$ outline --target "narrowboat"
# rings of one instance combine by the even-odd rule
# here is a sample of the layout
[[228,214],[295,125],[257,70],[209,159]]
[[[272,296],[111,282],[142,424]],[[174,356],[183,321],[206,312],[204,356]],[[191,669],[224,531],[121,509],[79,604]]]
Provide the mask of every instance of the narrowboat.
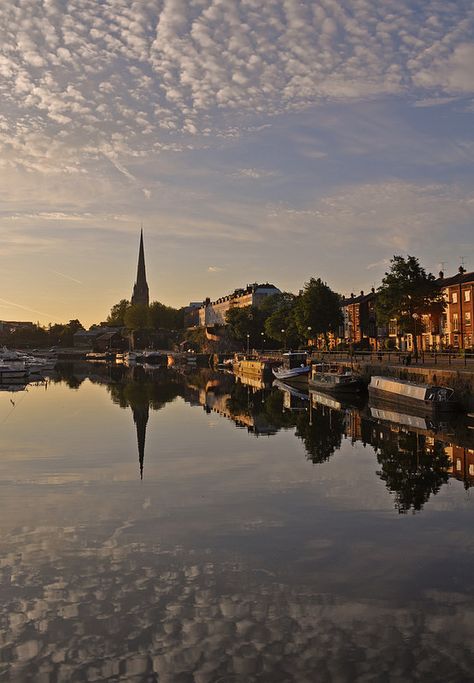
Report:
[[454,390],[448,387],[440,386],[418,384],[410,381],[396,378],[377,376],[372,376],[368,389],[370,397],[380,400],[395,406],[410,406],[416,409],[431,412],[450,410],[456,409],[457,405],[454,399]]

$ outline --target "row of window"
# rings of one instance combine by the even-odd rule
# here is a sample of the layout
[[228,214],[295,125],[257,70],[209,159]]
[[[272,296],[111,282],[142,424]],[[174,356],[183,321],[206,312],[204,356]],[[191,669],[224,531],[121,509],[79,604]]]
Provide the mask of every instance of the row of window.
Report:
[[[459,317],[458,313],[453,313],[452,320],[452,322],[453,328],[457,330],[459,326]],[[464,325],[466,326],[470,326],[471,324],[471,312],[467,310],[464,314]]]
[[[464,297],[464,302],[467,302],[466,303],[471,301],[471,291],[467,289],[463,291]],[[452,292],[452,303],[454,304],[458,303],[458,292]]]

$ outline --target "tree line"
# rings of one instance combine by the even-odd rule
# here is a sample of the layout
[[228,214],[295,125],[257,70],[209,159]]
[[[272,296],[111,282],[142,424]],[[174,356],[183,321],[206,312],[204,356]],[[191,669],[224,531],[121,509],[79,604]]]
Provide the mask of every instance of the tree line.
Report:
[[[259,306],[231,307],[226,315],[226,334],[229,342],[255,348],[296,347],[310,339],[320,338],[328,345],[330,337],[338,338],[343,324],[343,297],[332,289],[320,278],[311,277],[298,295],[288,292],[279,293],[265,299]],[[386,325],[391,319],[396,319],[400,333],[413,335],[415,351],[417,350],[417,335],[424,331],[423,315],[432,314],[441,314],[445,306],[442,290],[431,273],[427,273],[416,257],[395,255],[377,291],[375,309],[378,325]],[[141,304],[133,305],[125,298],[112,306],[107,319],[98,325],[125,328],[132,332],[143,330],[155,331],[160,330],[183,331],[185,324],[185,308],[177,309],[156,301],[147,306]],[[22,328],[3,336],[2,342],[14,346],[44,346],[51,345],[72,346],[74,333],[85,328],[78,319],[72,319],[67,323],[26,329]]]

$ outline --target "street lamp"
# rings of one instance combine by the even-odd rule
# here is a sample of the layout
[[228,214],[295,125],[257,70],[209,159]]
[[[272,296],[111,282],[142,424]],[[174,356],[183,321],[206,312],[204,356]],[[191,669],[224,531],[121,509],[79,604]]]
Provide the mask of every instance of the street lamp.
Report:
[[262,353],[263,355],[265,339],[264,338],[264,333],[263,331],[259,334],[261,334],[261,345]]
[[250,335],[248,332],[246,336],[247,338],[247,357],[249,354],[249,345]]
[[311,326],[307,326],[308,336],[308,345],[309,347],[309,342],[311,339],[311,334],[312,328]]
[[418,354],[417,333],[417,321],[420,317],[420,315],[416,312],[412,314],[412,317],[414,321],[414,344],[415,358],[415,362],[418,362]]
[[283,350],[285,350],[286,344],[286,340],[285,329],[283,328],[282,327],[281,331],[283,338]]

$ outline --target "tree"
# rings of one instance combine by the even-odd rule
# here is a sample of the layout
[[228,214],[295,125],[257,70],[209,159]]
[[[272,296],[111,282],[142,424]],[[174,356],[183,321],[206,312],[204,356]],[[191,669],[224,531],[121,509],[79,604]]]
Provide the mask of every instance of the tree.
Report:
[[298,301],[295,312],[295,318],[299,333],[304,338],[308,338],[310,332],[313,337],[323,334],[327,345],[328,339],[328,333],[338,334],[339,328],[343,324],[343,319],[340,295],[335,292],[325,283],[320,279],[311,278],[304,286],[304,290],[302,295]]
[[106,324],[112,326],[120,327],[125,325],[124,318],[125,320],[125,314],[131,304],[128,300],[124,299],[115,304],[111,309],[109,316],[107,317]]
[[151,302],[148,312],[149,324],[150,329],[164,329],[171,330],[182,329],[184,324],[184,316],[183,309],[176,309],[158,302]]
[[144,304],[135,304],[128,307],[125,313],[124,322],[127,329],[135,331],[140,330],[148,329],[149,327],[148,307]]
[[246,344],[248,335],[249,344],[253,346],[260,344],[260,339],[264,324],[264,315],[258,307],[253,306],[241,307],[231,307],[226,313],[226,322],[233,337],[238,341]]
[[268,317],[265,322],[265,332],[267,336],[277,341],[281,342],[285,345],[290,347],[299,345],[300,338],[294,315],[296,297],[293,294],[291,300],[288,296],[280,300],[280,305]]
[[390,270],[386,272],[378,291],[376,306],[377,319],[382,323],[387,323],[392,319],[397,319],[397,325],[402,332],[413,334],[415,358],[418,354],[417,332],[423,332],[423,325],[422,316],[428,314],[441,314],[444,309],[443,293],[436,283],[435,277],[421,266],[417,258],[409,255],[406,257],[394,255],[390,263]]

